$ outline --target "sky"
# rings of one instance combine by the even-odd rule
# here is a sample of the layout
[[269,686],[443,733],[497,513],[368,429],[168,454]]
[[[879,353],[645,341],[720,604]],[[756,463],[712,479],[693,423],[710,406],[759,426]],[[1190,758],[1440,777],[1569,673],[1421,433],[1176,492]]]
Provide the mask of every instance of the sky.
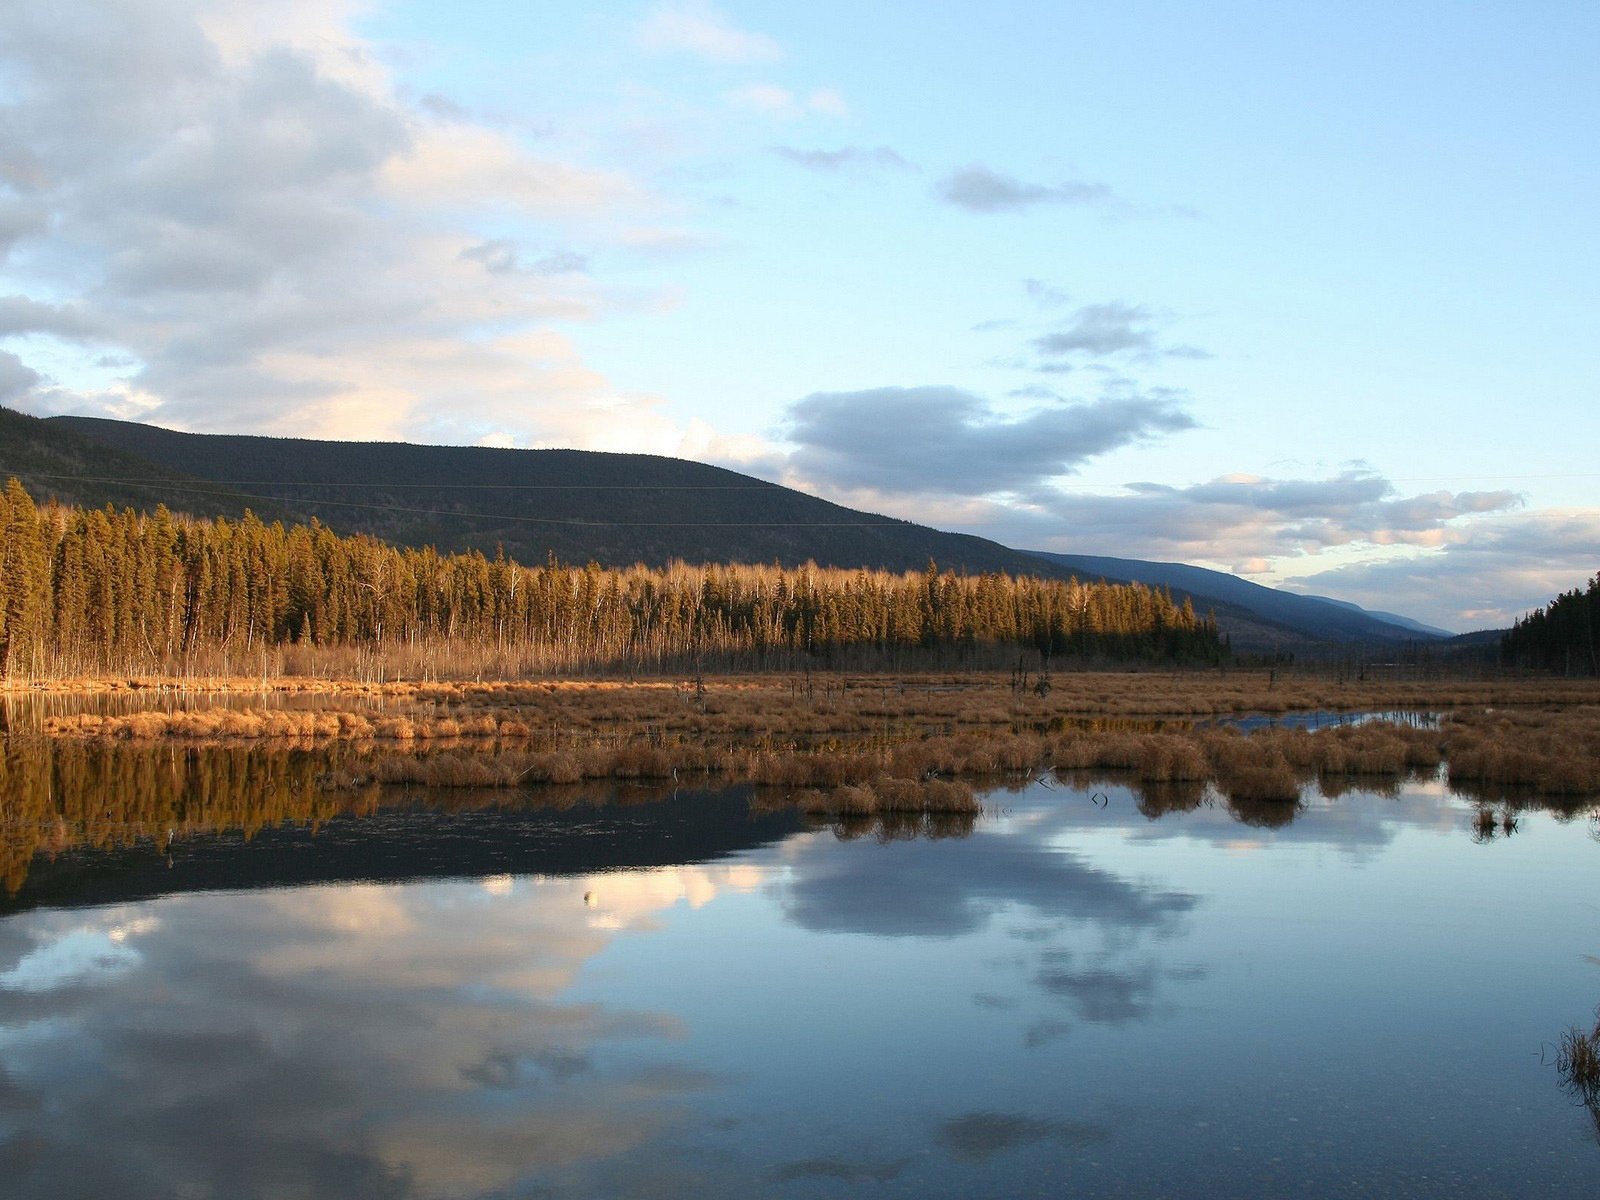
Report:
[[9,0],[0,7],[0,404],[32,412],[107,415],[196,431],[653,452],[714,462],[849,504],[1027,548],[1195,563],[1464,630],[1501,625],[1600,571],[1600,149],[1600,5],[1576,2],[995,2],[980,4],[419,0]]

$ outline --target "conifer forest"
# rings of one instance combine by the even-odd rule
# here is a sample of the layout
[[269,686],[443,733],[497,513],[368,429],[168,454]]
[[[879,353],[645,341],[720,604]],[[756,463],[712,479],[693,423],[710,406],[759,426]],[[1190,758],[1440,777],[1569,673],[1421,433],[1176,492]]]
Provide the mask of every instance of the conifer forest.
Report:
[[1214,621],[1161,590],[1138,585],[942,572],[932,563],[921,573],[751,565],[684,565],[614,569],[547,562],[532,567],[495,555],[398,548],[364,535],[342,537],[323,525],[183,517],[158,507],[153,513],[40,505],[13,479],[0,499],[0,671],[8,678],[68,678],[109,672],[195,674],[255,671],[282,648],[358,649],[373,655],[426,648],[435,663],[465,671],[485,650],[514,651],[524,670],[766,669],[844,663],[903,667],[1001,665],[1024,650],[1040,655],[1160,662],[1217,662],[1227,653]]

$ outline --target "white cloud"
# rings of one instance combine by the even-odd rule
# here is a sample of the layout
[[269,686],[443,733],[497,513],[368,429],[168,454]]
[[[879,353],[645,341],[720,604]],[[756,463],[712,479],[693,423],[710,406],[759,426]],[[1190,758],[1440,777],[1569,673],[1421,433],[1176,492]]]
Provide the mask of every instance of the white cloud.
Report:
[[40,374],[22,362],[18,356],[0,349],[0,403],[15,404],[29,393],[42,380]]
[[847,103],[839,93],[832,89],[816,89],[803,98],[787,88],[769,83],[759,83],[732,89],[726,93],[727,102],[737,107],[785,119],[792,119],[808,114],[837,118],[846,117],[849,112]]
[[644,20],[638,31],[639,42],[645,49],[660,53],[687,53],[712,63],[725,64],[749,64],[775,61],[782,57],[782,49],[775,40],[764,34],[739,29],[710,4],[692,2],[657,5]]
[[842,118],[849,115],[849,107],[843,96],[837,90],[830,88],[820,88],[812,91],[807,97],[806,106],[813,112],[823,115]]
[[1155,348],[1154,333],[1150,326],[1152,314],[1143,306],[1113,302],[1083,306],[1061,327],[1033,340],[1033,344],[1041,353],[1053,357],[1081,354],[1093,357],[1101,357],[1125,351],[1147,352]]
[[406,152],[390,157],[384,165],[381,179],[391,197],[402,203],[417,203],[449,209],[504,208],[559,220],[581,221],[590,213],[610,213],[624,206],[643,207],[647,200],[641,188],[625,176],[532,157],[503,132],[457,122],[419,119],[414,123]]
[[790,90],[773,84],[754,84],[731,90],[727,94],[727,100],[736,106],[779,116],[794,115],[798,110],[797,98]]
[[1394,610],[1457,630],[1505,627],[1561,592],[1584,585],[1600,568],[1600,508],[1569,508],[1498,514],[1460,525],[1434,552],[1343,564],[1287,581],[1298,590],[1339,595],[1370,607]]
[[1230,564],[1253,558],[1288,559],[1348,546],[1439,546],[1466,536],[1459,522],[1487,513],[1505,512],[1521,504],[1520,496],[1510,491],[1447,493],[1400,497],[1390,481],[1371,471],[1353,470],[1328,479],[1296,480],[1234,475],[1183,488],[1151,483],[1130,483],[1124,495],[1038,493],[1030,498],[1054,528],[1048,549],[1066,549],[1123,556]]

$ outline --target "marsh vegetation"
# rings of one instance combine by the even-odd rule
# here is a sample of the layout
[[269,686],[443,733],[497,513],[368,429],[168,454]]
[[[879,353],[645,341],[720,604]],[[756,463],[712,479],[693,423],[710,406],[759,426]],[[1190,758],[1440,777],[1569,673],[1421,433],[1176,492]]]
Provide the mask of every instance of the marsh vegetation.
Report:
[[1600,1143],[1600,1009],[1597,1009],[1593,1027],[1572,1026],[1561,1035],[1556,1044],[1555,1065],[1562,1087],[1575,1102],[1585,1108],[1592,1122],[1596,1141]]
[[[886,779],[922,781],[1090,768],[1128,771],[1142,783],[1214,782],[1225,795],[1244,799],[1294,801],[1303,785],[1319,779],[1394,778],[1446,768],[1451,784],[1490,802],[1526,789],[1545,795],[1581,796],[1600,793],[1600,701],[1592,685],[1565,681],[1350,685],[1315,679],[1283,681],[1265,673],[1163,674],[1107,673],[1059,676],[1049,688],[1028,687],[1014,675],[805,677],[777,676],[661,681],[372,686],[343,703],[297,710],[173,704],[138,712],[59,714],[42,718],[40,730],[54,737],[194,742],[267,741],[311,745],[337,741],[361,748],[375,778],[467,786],[572,782],[588,778],[670,779],[691,774],[794,788],[862,786]],[[1317,729],[1267,725],[1245,733],[1216,719],[1248,712],[1296,707],[1332,713],[1355,706],[1376,711],[1425,707],[1441,714],[1436,722],[1337,721]]]
[[[204,695],[140,689],[143,712],[44,712],[7,740],[0,761],[0,812],[5,814],[4,872],[13,887],[34,855],[84,844],[138,844],[225,828],[249,831],[276,823],[309,824],[378,805],[398,789],[441,789],[571,804],[586,786],[751,787],[758,807],[792,807],[832,823],[877,824],[884,837],[948,818],[969,823],[981,813],[980,791],[1042,780],[1092,788],[1107,780],[1130,786],[1151,819],[1216,803],[1247,824],[1271,828],[1293,820],[1307,794],[1336,798],[1354,789],[1392,795],[1410,779],[1440,779],[1479,806],[1470,831],[1479,841],[1510,836],[1529,806],[1577,815],[1600,798],[1600,708],[1566,682],[1486,685],[1340,687],[1321,680],[1122,674],[1060,677],[1044,692],[1008,676],[786,677],[546,684],[388,685],[318,693],[311,708],[209,706]],[[1339,698],[1371,705],[1427,700],[1440,715],[1431,720],[1327,718],[1320,727],[1228,725],[1223,714],[1287,696],[1324,706]],[[1446,696],[1500,701],[1448,710]],[[76,811],[88,796],[118,811]],[[1091,718],[1082,709],[1120,713]]]
[[1592,1028],[1570,1027],[1560,1038],[1557,1047],[1556,1067],[1563,1083],[1576,1098],[1592,1108],[1600,1105],[1600,1012]]

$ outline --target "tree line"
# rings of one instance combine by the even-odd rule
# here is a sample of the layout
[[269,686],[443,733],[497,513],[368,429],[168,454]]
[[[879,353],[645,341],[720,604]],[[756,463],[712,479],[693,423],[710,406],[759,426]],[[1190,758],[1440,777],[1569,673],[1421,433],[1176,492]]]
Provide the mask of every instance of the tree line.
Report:
[[740,564],[613,569],[548,562],[530,568],[503,557],[395,547],[366,535],[340,536],[321,524],[267,524],[247,512],[241,520],[191,518],[170,513],[38,505],[14,478],[0,499],[0,672],[9,677],[58,677],[115,672],[194,673],[249,670],[266,652],[286,647],[359,648],[380,655],[400,648],[433,647],[436,661],[460,668],[485,647],[516,650],[524,668],[555,671],[680,669],[687,665],[765,668],[843,662],[853,650],[893,655],[897,665],[957,665],[983,650],[1028,647],[1046,656],[1076,655],[1154,661],[1217,661],[1226,653],[1213,619],[1153,588],[991,574],[959,575],[930,566],[925,573]]
[[1507,664],[1528,668],[1556,671],[1569,675],[1600,675],[1600,573],[1596,573],[1585,591],[1575,588],[1556,597],[1547,605],[1518,620],[1502,639],[1502,656]]

